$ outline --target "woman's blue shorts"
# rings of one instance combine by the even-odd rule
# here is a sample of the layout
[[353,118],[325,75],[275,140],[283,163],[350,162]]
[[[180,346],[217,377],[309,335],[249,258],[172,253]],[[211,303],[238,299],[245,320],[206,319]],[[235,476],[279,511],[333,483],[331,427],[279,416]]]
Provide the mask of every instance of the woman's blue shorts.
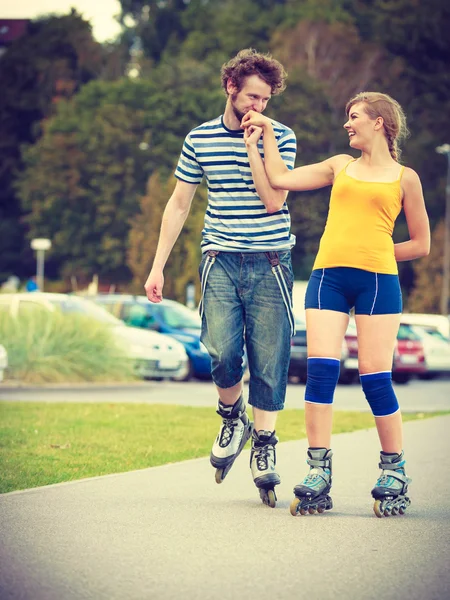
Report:
[[354,308],[356,314],[376,315],[385,314],[397,314],[402,312],[402,294],[398,275],[377,273],[355,268],[344,267],[313,269],[307,288],[305,299],[305,308],[325,309],[332,310],[349,314],[350,310]]

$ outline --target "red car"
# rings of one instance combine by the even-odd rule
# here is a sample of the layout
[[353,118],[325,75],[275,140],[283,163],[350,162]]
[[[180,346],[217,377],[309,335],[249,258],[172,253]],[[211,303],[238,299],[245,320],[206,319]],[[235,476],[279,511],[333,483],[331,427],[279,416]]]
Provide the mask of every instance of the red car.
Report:
[[[392,378],[395,383],[406,383],[414,376],[426,373],[426,365],[423,345],[419,337],[408,327],[400,324],[397,340],[392,369]],[[356,327],[352,319],[345,335],[348,351],[348,356],[341,367],[340,382],[349,384],[356,381],[359,373],[358,366],[358,344]]]
[[420,375],[426,373],[426,367],[424,349],[423,344],[419,336],[412,331],[409,327],[401,324],[399,330],[397,337],[397,345],[394,356],[392,375],[393,381],[399,383],[406,383],[415,375]]

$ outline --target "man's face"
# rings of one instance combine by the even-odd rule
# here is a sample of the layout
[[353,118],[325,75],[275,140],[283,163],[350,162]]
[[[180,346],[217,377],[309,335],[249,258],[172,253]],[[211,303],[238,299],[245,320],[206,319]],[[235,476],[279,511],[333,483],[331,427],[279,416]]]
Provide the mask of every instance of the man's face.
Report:
[[239,92],[229,81],[227,88],[230,98],[231,106],[236,117],[240,122],[248,111],[253,110],[259,113],[264,111],[271,96],[271,89],[269,85],[257,75],[251,75],[245,79],[244,85]]

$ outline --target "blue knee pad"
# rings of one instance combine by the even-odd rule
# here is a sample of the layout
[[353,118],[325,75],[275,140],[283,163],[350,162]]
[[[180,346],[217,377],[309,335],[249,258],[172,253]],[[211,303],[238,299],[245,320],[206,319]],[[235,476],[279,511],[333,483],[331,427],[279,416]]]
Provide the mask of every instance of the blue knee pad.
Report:
[[324,404],[332,404],[335,390],[339,376],[340,368],[340,360],[332,358],[318,358],[314,357],[307,359],[307,381],[305,393],[305,401],[313,403]]
[[388,416],[396,412],[399,408],[399,404],[392,386],[391,371],[367,374],[360,374],[360,379],[365,396],[371,408],[373,415],[377,417]]

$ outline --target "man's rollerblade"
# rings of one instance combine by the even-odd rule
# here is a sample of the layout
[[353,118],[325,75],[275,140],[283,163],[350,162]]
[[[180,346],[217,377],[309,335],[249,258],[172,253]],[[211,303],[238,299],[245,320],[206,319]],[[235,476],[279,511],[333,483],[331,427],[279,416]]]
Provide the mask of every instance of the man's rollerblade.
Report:
[[381,518],[385,516],[404,514],[411,501],[406,495],[411,479],[406,476],[404,467],[405,463],[403,450],[400,454],[381,452],[379,466],[382,470],[382,473],[371,493],[375,501],[373,509],[377,517]]
[[293,516],[299,515],[313,514],[316,512],[321,513],[333,507],[332,499],[328,494],[331,488],[332,480],[332,453],[331,449],[321,448],[309,448],[307,462],[310,466],[310,471],[301,484],[295,486],[294,491],[295,497],[290,506],[290,511]]
[[241,395],[234,405],[230,406],[224,405],[219,399],[217,412],[223,419],[221,427],[212,448],[210,456],[210,462],[216,469],[215,479],[217,483],[222,483],[229,471],[251,435],[252,429],[252,425],[245,411],[245,404]]
[[252,439],[252,447],[250,461],[250,465],[254,481],[256,486],[259,490],[261,499],[263,503],[273,508],[275,507],[277,498],[275,492],[274,487],[280,483],[280,477],[275,468],[276,462],[275,445],[279,442],[274,432],[261,430],[257,432],[253,430]]

